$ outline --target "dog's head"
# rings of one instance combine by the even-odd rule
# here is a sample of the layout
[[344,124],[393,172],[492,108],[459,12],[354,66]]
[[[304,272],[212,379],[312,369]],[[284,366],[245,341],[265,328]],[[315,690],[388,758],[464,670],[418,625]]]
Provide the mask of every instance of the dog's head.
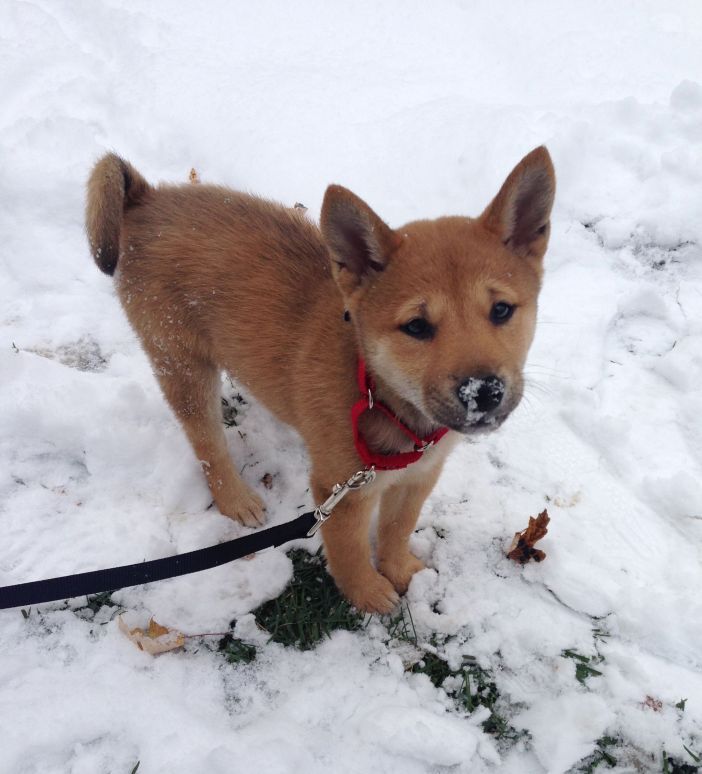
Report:
[[364,202],[342,186],[328,187],[321,213],[321,229],[331,257],[334,276],[344,298],[370,371],[432,422],[468,434],[498,426],[520,402],[523,389],[522,370],[534,332],[543,258],[549,237],[549,222],[555,189],[554,171],[548,151],[543,146],[529,153],[510,174],[494,199],[479,218],[451,217],[412,222],[396,230],[390,229]]

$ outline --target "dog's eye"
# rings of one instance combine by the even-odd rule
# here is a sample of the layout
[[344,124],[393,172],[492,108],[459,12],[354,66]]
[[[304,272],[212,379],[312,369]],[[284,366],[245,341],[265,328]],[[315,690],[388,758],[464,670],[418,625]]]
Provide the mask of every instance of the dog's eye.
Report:
[[500,301],[494,304],[490,313],[490,319],[493,324],[498,325],[502,324],[508,321],[514,313],[515,307],[505,302]]
[[429,339],[433,337],[434,333],[434,328],[425,318],[414,318],[404,325],[400,326],[401,330],[408,335],[418,339]]

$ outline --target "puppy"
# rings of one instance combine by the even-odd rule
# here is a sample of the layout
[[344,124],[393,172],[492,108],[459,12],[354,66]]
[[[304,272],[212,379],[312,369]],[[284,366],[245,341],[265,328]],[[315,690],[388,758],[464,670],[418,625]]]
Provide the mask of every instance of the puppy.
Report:
[[[341,591],[360,610],[384,613],[392,609],[422,563],[407,546],[423,503],[440,474],[446,456],[460,435],[474,435],[498,428],[521,400],[523,386],[522,370],[533,335],[555,185],[554,170],[547,150],[540,146],[520,161],[480,217],[446,217],[412,222],[393,230],[359,197],[337,184],[326,189],[319,226],[279,204],[214,185],[151,186],[129,163],[110,153],[97,163],[88,182],[87,229],[92,254],[101,271],[114,276],[120,300],[151,361],[164,394],[188,436],[220,512],[252,528],[264,522],[264,503],[241,479],[229,455],[221,417],[220,376],[225,369],[282,421],[294,426],[304,438],[312,463],[311,482],[315,502],[323,502],[333,486],[364,466],[364,453],[395,461],[416,458],[411,465],[380,471],[374,483],[345,497],[322,530],[329,569]],[[368,521],[379,504],[376,563],[372,562]],[[364,397],[353,426],[350,411]],[[366,371],[358,382],[359,362]]]

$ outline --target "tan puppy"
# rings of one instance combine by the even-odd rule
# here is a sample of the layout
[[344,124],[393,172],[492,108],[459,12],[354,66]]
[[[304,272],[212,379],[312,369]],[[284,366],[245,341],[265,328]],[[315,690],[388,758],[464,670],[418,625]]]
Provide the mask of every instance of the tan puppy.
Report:
[[[224,369],[280,418],[303,434],[312,462],[311,486],[317,504],[327,497],[332,487],[363,467],[353,440],[349,409],[359,397],[355,368],[362,355],[375,382],[375,399],[383,402],[421,438],[443,425],[453,430],[405,470],[381,472],[373,484],[346,497],[322,529],[330,571],[343,593],[361,610],[389,612],[422,564],[409,550],[408,541],[422,507],[458,434],[473,434],[497,427],[517,405],[523,392],[522,370],[533,333],[556,179],[548,152],[543,146],[529,153],[510,174],[496,197],[479,218],[449,217],[411,223],[392,231],[361,199],[338,185],[328,187],[322,207],[321,229],[290,208],[221,187],[205,185],[150,186],[130,164],[110,153],[96,164],[88,184],[87,227],[92,253],[100,269],[114,275],[121,302],[149,357],[165,395],[187,433],[220,512],[252,527],[264,522],[262,500],[243,483],[229,455],[222,424],[219,376]],[[362,415],[359,426],[371,450],[388,454],[412,450],[412,441],[383,413],[373,409]],[[370,555],[369,520],[380,503],[376,571]]]

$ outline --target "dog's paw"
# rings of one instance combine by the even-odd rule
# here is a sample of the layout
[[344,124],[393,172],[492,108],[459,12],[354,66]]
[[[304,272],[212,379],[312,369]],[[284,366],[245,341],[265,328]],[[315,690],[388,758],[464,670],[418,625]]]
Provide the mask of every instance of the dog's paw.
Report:
[[377,572],[371,570],[353,583],[350,587],[342,589],[345,595],[356,608],[363,612],[384,614],[392,611],[399,604],[399,596],[389,581]]
[[244,485],[234,495],[225,499],[220,496],[215,499],[216,505],[222,514],[239,522],[248,527],[255,528],[265,524],[265,507],[261,498],[254,492]]
[[378,568],[382,575],[389,580],[396,591],[400,594],[404,594],[406,591],[414,574],[426,568],[424,563],[410,552],[406,551],[399,555],[395,555],[385,560],[380,559]]

